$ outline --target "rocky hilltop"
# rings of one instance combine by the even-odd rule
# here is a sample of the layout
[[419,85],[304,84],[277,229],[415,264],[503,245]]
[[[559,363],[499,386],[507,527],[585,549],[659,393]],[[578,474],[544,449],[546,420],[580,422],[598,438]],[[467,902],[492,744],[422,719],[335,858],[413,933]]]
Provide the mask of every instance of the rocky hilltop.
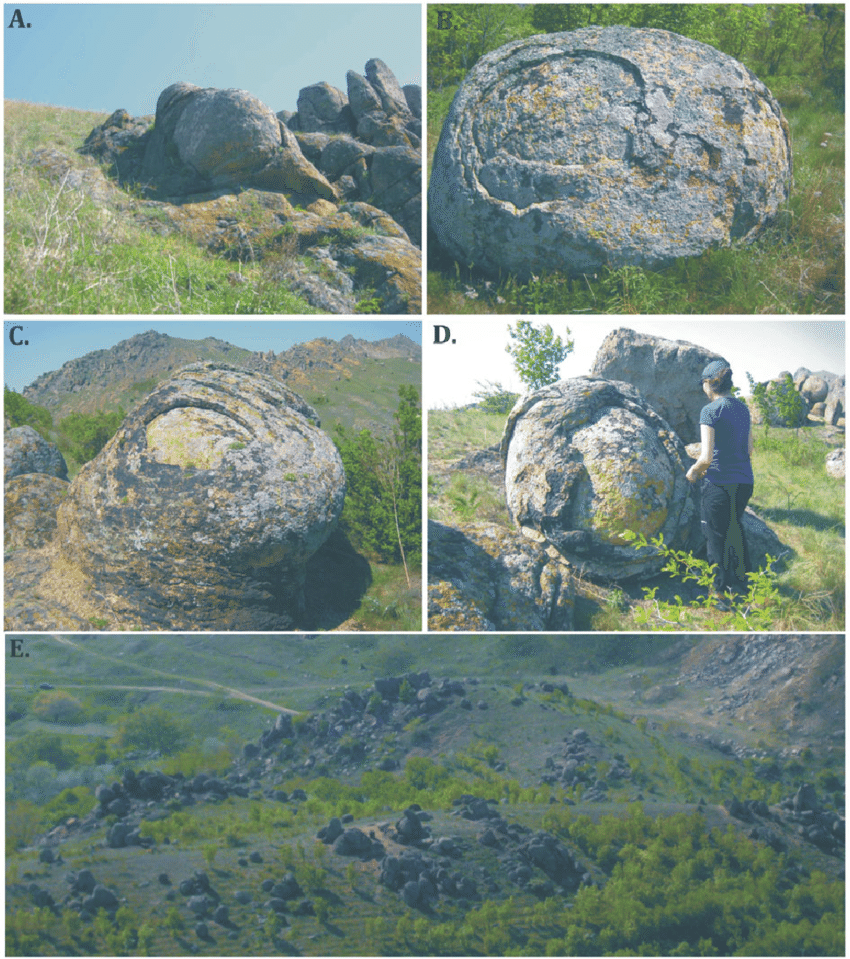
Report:
[[[320,369],[342,372],[365,360],[406,359],[419,363],[422,347],[403,335],[373,342],[347,335],[338,342],[322,337],[277,354],[272,351],[252,352],[213,337],[197,340],[181,339],[150,330],[123,341],[109,349],[96,351],[68,361],[58,370],[44,373],[23,390],[23,395],[32,402],[48,408],[56,420],[73,412],[91,412],[122,407],[127,411],[141,401],[155,384],[180,368],[194,362],[222,362],[240,365],[285,381],[294,375]],[[303,376],[296,388],[303,389],[306,385]]]
[[[269,263],[268,275],[324,314],[367,312],[418,314],[421,310],[421,91],[413,85],[402,89],[384,62],[375,58],[366,63],[365,76],[349,70],[346,94],[324,82],[301,89],[296,110],[276,112],[245,90],[203,89],[185,81],[173,84],[159,94],[155,116],[133,117],[120,108],[92,131],[79,151],[100,164],[78,171],[66,156],[49,146],[34,152],[29,161],[46,174],[88,194],[99,206],[130,216],[159,236],[182,234],[212,254],[238,263]],[[250,282],[237,267],[232,274],[233,284]]]

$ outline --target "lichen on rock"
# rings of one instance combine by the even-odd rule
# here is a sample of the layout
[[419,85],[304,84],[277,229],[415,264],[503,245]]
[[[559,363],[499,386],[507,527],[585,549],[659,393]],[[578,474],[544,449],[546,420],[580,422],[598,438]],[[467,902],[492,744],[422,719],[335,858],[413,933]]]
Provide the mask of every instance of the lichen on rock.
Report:
[[545,547],[518,536],[515,532],[485,523],[465,523],[453,529],[431,520],[429,524],[429,628],[438,631],[569,631],[573,629],[575,592],[572,572],[556,553],[552,555]]
[[662,562],[652,549],[637,550],[622,536],[627,529],[649,537],[661,535],[672,548],[691,548],[699,544],[695,498],[685,476],[687,455],[679,437],[632,386],[595,377],[579,377],[547,386],[518,400],[508,419],[501,445],[508,508],[514,522],[528,537],[550,543],[571,563],[593,578],[616,580],[646,577],[658,572]]
[[56,532],[45,552],[47,566],[37,585],[46,602],[63,602],[71,614],[98,620],[107,609],[110,626],[155,629],[281,630],[294,628],[302,608],[307,563],[333,532],[343,506],[346,476],[332,440],[320,430],[315,410],[276,379],[223,364],[199,363],[181,370],[154,390],[128,417],[99,455],[80,470],[56,514]]
[[614,26],[535,36],[510,43],[482,57],[461,85],[450,108],[434,157],[429,192],[429,219],[439,242],[454,258],[493,273],[506,270],[522,278],[554,269],[576,274],[626,265],[653,267],[738,240],[750,240],[782,209],[789,195],[791,172],[790,133],[775,98],[746,67],[710,46],[663,30]]

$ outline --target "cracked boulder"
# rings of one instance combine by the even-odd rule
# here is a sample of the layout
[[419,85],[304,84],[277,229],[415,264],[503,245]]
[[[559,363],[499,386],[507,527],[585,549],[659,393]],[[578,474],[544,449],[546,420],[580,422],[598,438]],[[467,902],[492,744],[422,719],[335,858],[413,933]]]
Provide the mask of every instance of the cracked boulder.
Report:
[[573,630],[574,584],[570,569],[553,549],[549,554],[544,546],[519,537],[513,531],[482,523],[468,523],[454,529],[431,520],[428,531],[429,567],[429,629],[445,631],[484,631],[545,630],[568,631]]
[[58,513],[58,534],[68,581],[89,580],[117,622],[172,629],[290,629],[301,610],[307,562],[332,533],[343,506],[346,476],[332,441],[318,427],[315,412],[298,396],[270,377],[221,364],[201,363],[186,368],[161,385],[125,421],[118,433],[75,479]]
[[561,555],[591,578],[616,581],[653,576],[664,563],[652,547],[636,550],[623,535],[628,529],[650,538],[661,535],[668,547],[691,550],[701,544],[697,511],[692,489],[685,476],[689,459],[680,438],[632,385],[591,377],[580,377],[553,384],[521,398],[510,413],[500,446],[506,470],[506,501],[512,519],[527,537],[554,546]]
[[492,273],[502,270],[520,276],[554,270],[578,274],[627,265],[655,267],[739,240],[749,241],[780,211],[789,196],[791,172],[790,130],[769,90],[741,63],[707,45],[666,31],[615,26],[536,36],[505,45],[481,58],[462,84],[448,114],[434,158],[429,193],[429,218],[440,244],[457,259]]

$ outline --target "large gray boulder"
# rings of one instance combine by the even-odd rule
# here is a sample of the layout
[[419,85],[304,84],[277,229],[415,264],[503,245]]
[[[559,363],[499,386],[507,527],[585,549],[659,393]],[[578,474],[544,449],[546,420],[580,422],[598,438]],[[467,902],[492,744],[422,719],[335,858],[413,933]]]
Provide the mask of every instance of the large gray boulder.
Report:
[[700,440],[699,418],[700,413],[707,400],[700,386],[701,372],[709,362],[724,358],[717,354],[691,343],[642,334],[629,329],[621,328],[610,333],[599,348],[590,374],[606,379],[625,382],[634,386],[649,403],[670,425],[686,444]]
[[689,459],[680,438],[632,385],[591,377],[579,377],[548,386],[519,399],[508,418],[501,444],[508,511],[517,526],[529,537],[550,544],[589,577],[607,581],[649,577],[658,572],[663,562],[651,547],[637,550],[622,536],[627,529],[648,537],[662,536],[667,547],[690,550],[701,544],[694,495],[685,475]]
[[43,473],[29,473],[17,476],[6,482],[4,489],[4,549],[38,548],[50,542],[54,537],[57,524],[56,515],[59,506],[67,496],[69,485],[66,480]]
[[66,480],[68,475],[67,465],[58,447],[53,443],[44,439],[32,426],[22,426],[6,430],[4,434],[4,481],[26,474],[41,473]]
[[467,523],[453,529],[431,520],[428,531],[429,567],[429,628],[433,630],[474,632],[495,631],[571,631],[574,627],[575,588],[571,571],[557,553],[501,527],[484,523]]
[[270,161],[281,145],[278,119],[270,108],[246,91],[238,90],[197,89],[184,99],[183,106],[174,128],[173,141],[181,160],[214,184],[233,181],[257,171]]
[[411,119],[412,115],[405,95],[395,76],[385,63],[376,57],[368,61],[365,66],[367,80],[379,98],[383,112],[390,117],[399,117],[405,121]]
[[118,622],[134,622],[147,628],[202,629],[290,629],[302,608],[307,562],[331,534],[342,509],[346,482],[341,460],[331,440],[318,427],[314,410],[275,379],[221,364],[198,363],[179,372],[158,387],[126,420],[116,435],[78,475],[58,513],[58,534],[65,564],[78,570],[69,580],[90,579]]
[[556,269],[578,274],[631,264],[653,267],[737,240],[750,240],[785,205],[790,187],[791,155],[788,127],[772,94],[745,66],[711,47],[666,31],[615,26],[536,36],[510,43],[482,57],[460,86],[447,117],[434,158],[429,193],[429,217],[439,243],[455,258],[490,272],[505,271],[520,276]]

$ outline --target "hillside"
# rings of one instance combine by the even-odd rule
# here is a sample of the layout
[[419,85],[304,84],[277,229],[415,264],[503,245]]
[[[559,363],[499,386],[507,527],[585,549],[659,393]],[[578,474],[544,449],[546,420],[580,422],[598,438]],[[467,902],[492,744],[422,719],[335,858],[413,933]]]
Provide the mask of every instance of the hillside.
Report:
[[326,429],[331,430],[336,423],[359,429],[386,430],[391,424],[400,385],[414,385],[419,391],[421,347],[401,334],[374,343],[348,335],[338,342],[323,337],[297,345],[277,355],[272,351],[254,353],[210,336],[202,340],[181,339],[151,330],[123,341],[109,349],[95,351],[67,362],[58,370],[43,374],[23,390],[23,397],[50,410],[55,423],[71,413],[90,413],[112,411],[122,408],[126,413],[141,402],[160,381],[187,364],[203,361],[224,362],[270,374],[282,380],[319,409]]
[[[404,93],[387,65],[375,57],[365,65],[371,80],[349,70],[354,107],[343,92],[321,83],[305,88],[299,100],[305,115],[282,110],[286,122],[248,91],[204,91],[188,83],[174,83],[157,98],[157,115],[133,117],[120,107],[107,116],[18,101],[5,102],[6,246],[4,304],[7,314],[76,314],[411,314],[421,314],[421,90],[411,87]],[[194,130],[181,147],[173,135],[191,101],[193,105],[184,118]],[[210,93],[215,109],[191,115]],[[368,103],[372,124],[360,124],[357,116]],[[322,161],[323,146],[335,144]],[[197,151],[202,141],[216,146]],[[390,91],[383,102],[376,90]]]
[[[460,645],[429,636],[363,636],[334,639],[242,637],[55,636],[26,638],[7,668],[7,954],[307,955],[454,954],[479,955],[632,954],[843,954],[844,642],[842,637],[600,637],[566,641],[534,636],[488,637]],[[783,685],[811,706],[777,721],[769,697]],[[828,717],[820,729],[807,726],[808,712]]]

